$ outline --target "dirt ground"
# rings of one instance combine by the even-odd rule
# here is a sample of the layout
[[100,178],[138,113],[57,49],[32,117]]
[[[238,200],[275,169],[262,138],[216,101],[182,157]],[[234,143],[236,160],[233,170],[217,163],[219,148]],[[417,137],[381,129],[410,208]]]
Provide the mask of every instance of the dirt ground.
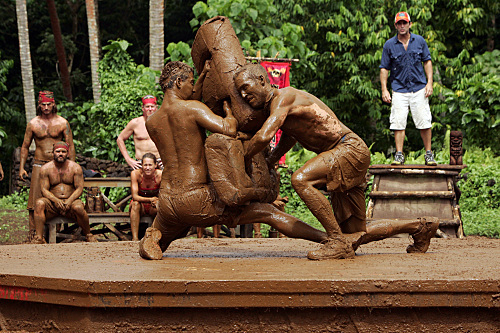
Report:
[[0,245],[19,244],[25,241],[26,237],[28,233],[28,214],[27,210],[18,211],[14,210],[8,210],[0,209]]

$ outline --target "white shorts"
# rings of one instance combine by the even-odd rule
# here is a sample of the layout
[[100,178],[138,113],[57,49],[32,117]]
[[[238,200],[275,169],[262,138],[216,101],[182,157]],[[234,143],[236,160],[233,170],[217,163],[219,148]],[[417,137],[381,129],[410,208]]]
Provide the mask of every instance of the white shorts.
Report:
[[393,92],[392,99],[392,104],[390,118],[390,130],[404,130],[406,127],[409,108],[414,122],[417,129],[427,129],[432,127],[432,116],[430,110],[428,99],[425,95],[425,88],[424,88],[416,92],[404,93]]

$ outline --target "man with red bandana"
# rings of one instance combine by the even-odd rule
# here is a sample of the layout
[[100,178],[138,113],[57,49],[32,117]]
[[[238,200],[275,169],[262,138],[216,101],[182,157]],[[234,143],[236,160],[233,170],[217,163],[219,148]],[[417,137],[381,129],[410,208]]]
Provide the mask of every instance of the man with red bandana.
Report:
[[53,159],[53,144],[59,141],[65,141],[68,145],[68,155],[70,160],[75,160],[75,151],[73,141],[73,136],[68,121],[57,114],[57,107],[55,103],[53,92],[47,91],[39,91],[38,104],[35,117],[27,124],[26,130],[21,148],[19,178],[23,180],[28,176],[25,166],[28,156],[30,146],[33,140],[35,141],[35,151],[28,203],[29,217],[29,229],[28,240],[30,242],[35,232],[34,213],[35,204],[36,200],[42,196],[39,178],[40,169],[46,163]]
[[53,144],[53,160],[45,164],[40,170],[40,184],[43,197],[36,200],[34,218],[35,218],[36,234],[30,242],[34,244],[46,244],[45,239],[43,237],[44,226],[47,220],[57,216],[64,216],[76,220],[88,242],[97,242],[95,236],[90,232],[89,219],[82,202],[79,198],[83,191],[84,181],[82,168],[75,162],[68,159],[69,145],[65,142],[61,141]]
[[[133,119],[127,124],[125,128],[120,134],[116,140],[121,153],[125,159],[127,164],[135,170],[141,168],[141,160],[144,154],[151,153],[157,157],[158,166],[162,169],[163,163],[162,165],[158,150],[147,132],[145,124],[147,119],[157,110],[157,98],[151,95],[147,95],[142,98],[142,107],[143,115]],[[125,141],[131,137],[129,136],[133,136],[135,151],[135,159],[131,158],[126,148]]]

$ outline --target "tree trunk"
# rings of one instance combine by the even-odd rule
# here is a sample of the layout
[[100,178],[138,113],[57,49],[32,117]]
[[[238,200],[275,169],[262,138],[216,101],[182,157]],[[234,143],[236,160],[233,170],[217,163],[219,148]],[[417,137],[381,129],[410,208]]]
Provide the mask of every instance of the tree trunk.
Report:
[[164,0],[150,0],[149,19],[150,43],[150,58],[149,65],[151,69],[159,71],[163,70],[164,58]]
[[54,0],[46,0],[51,22],[52,30],[54,35],[54,39],[56,51],[58,59],[61,78],[63,89],[63,93],[67,100],[67,101],[71,102],[73,101],[70,81],[70,76],[66,59],[66,56],[63,44],[62,36],[61,31],[60,24]]
[[86,5],[88,25],[89,35],[89,41],[91,62],[92,84],[94,100],[94,103],[100,103],[100,84],[98,74],[98,63],[100,58],[99,35],[97,20],[97,3],[93,0],[86,0]]
[[26,119],[27,123],[36,116],[36,109],[32,67],[29,41],[28,20],[26,4],[26,0],[16,0],[16,10],[18,26],[20,56],[22,76],[25,107]]

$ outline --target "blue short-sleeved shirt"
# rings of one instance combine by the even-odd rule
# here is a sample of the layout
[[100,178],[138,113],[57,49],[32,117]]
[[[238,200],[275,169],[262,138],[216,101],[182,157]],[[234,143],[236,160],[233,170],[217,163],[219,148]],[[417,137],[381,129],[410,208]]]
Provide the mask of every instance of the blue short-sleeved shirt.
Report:
[[390,71],[390,76],[389,80],[393,91],[402,93],[419,91],[424,88],[427,82],[422,62],[432,59],[426,42],[422,36],[411,33],[407,50],[404,49],[404,45],[398,40],[397,35],[390,39],[384,44],[380,68],[384,68]]

